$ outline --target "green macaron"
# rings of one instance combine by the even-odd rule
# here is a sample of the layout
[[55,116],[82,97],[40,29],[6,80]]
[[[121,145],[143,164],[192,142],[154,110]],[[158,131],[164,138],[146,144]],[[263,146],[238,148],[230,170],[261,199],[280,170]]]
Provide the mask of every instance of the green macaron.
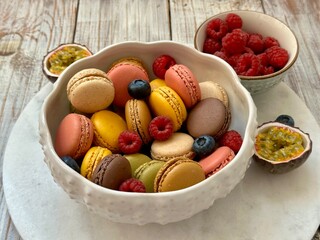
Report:
[[163,161],[153,160],[143,164],[139,167],[137,168],[135,172],[134,177],[138,179],[144,183],[146,190],[146,192],[154,192],[154,181],[157,174],[159,170],[163,165],[165,162]]

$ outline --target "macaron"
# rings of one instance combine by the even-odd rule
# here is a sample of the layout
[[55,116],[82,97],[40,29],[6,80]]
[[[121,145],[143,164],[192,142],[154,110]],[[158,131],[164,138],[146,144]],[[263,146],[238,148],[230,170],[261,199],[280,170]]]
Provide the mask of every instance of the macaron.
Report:
[[201,98],[201,92],[199,84],[195,76],[192,72],[187,66],[180,64],[175,64],[168,69],[165,74],[165,81],[166,85],[170,87],[177,92],[182,99],[187,109],[188,109],[194,106]]
[[150,136],[148,128],[149,124],[152,119],[150,111],[147,104],[144,100],[132,99],[130,99],[126,102],[125,107],[125,117],[128,129],[137,133],[140,137],[144,144],[148,144],[151,140],[151,136]]
[[195,157],[195,153],[192,149],[192,147],[194,140],[190,135],[185,133],[179,132],[174,132],[170,138],[164,141],[162,141],[156,140],[152,142],[150,152],[152,158],[156,160],[158,160],[167,161],[173,158],[182,157],[192,159]]
[[94,170],[91,181],[101,186],[106,188],[115,190],[119,190],[120,185],[126,180],[132,177],[130,164],[126,158],[119,154],[112,154],[103,158]]
[[88,150],[83,159],[81,164],[80,171],[81,175],[85,177],[90,180],[91,180],[91,176],[99,162],[106,156],[112,154],[112,153],[109,149],[97,146],[93,146]]
[[78,110],[85,113],[93,113],[100,110],[104,109],[111,105],[114,99],[115,94],[115,90],[112,81],[108,77],[106,73],[98,69],[92,68],[82,70],[75,74],[69,81],[67,85],[67,95],[69,100],[74,107]]
[[114,153],[120,152],[119,151],[118,138],[121,133],[127,129],[127,125],[125,121],[121,116],[116,113],[109,110],[103,110],[96,112],[92,115],[91,120],[94,130],[94,136],[93,140],[94,144],[99,146],[108,148]]
[[114,63],[111,68],[107,73],[108,78],[112,80],[115,90],[115,95],[114,99],[113,104],[119,107],[124,107],[127,101],[132,98],[128,92],[128,86],[130,82],[134,80],[139,79],[145,80],[149,82],[149,77],[147,72],[143,65],[141,60],[137,58],[123,58]]
[[227,93],[225,89],[219,84],[215,82],[211,81],[203,81],[205,82],[200,82],[199,84],[201,92],[201,100],[207,98],[216,98],[223,102],[227,108],[228,106],[229,108],[229,101]]
[[200,160],[199,163],[206,175],[206,176],[210,176],[217,172],[227,165],[235,156],[235,154],[232,149],[226,146],[222,146],[222,147],[217,148],[213,153],[206,157]]
[[71,158],[77,159],[81,158],[88,150],[90,148],[93,141],[94,134],[93,125],[90,119],[80,114],[74,113],[70,113],[63,118],[58,127],[55,137],[55,142],[54,147],[56,152],[59,157],[68,156],[73,157]]
[[186,188],[194,185],[204,180],[205,178],[205,174],[201,166],[197,162],[183,157],[179,157],[181,158],[176,158],[166,162],[165,163],[158,172],[154,181],[154,192],[165,192],[178,190]]
[[152,159],[146,155],[141,153],[136,153],[132,154],[127,154],[123,156],[126,158],[127,158],[131,166],[132,174],[133,175],[138,167],[139,167],[143,164],[147,162],[150,162]]
[[162,79],[157,78],[152,80],[151,79],[150,84],[151,90],[153,90],[157,88],[162,86],[166,86],[166,84],[164,80]]
[[159,170],[164,164],[166,162],[156,160],[152,160],[143,164],[135,170],[134,177],[142,181],[146,189],[146,192],[154,192],[154,184],[155,178]]
[[188,133],[195,138],[199,137],[203,135],[209,135],[217,139],[224,133],[227,131],[230,124],[231,118],[231,114],[229,108],[226,107],[223,102],[216,98],[207,98],[202,100],[194,106],[189,113],[186,123]]
[[183,123],[187,117],[187,111],[185,106],[182,100],[178,94],[171,88],[167,86],[162,86],[157,88],[152,91],[149,97],[149,106],[152,113],[156,116],[166,116],[170,118],[173,122],[174,128],[174,132],[180,129]]

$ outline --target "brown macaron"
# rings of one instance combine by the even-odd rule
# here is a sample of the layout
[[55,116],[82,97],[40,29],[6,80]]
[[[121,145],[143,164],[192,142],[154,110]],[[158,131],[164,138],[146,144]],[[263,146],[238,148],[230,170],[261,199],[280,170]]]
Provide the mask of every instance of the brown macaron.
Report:
[[119,154],[112,154],[103,158],[97,166],[94,171],[92,177],[92,182],[109,189],[118,190],[122,182],[132,177],[131,168],[129,161],[126,158]]
[[203,135],[209,135],[215,138],[219,138],[221,135],[227,131],[230,124],[231,118],[231,114],[230,109],[226,107],[222,101],[216,98],[207,98],[200,101],[190,112],[188,116],[187,123],[187,130],[191,136],[195,138],[199,137]]

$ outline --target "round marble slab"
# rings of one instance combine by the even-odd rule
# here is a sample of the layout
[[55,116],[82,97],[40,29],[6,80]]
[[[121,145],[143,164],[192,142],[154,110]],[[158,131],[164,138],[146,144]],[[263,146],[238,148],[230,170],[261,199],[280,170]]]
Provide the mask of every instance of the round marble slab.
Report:
[[84,206],[73,201],[67,195],[53,180],[43,160],[43,154],[39,143],[38,126],[38,118],[41,105],[44,99],[51,90],[53,85],[48,84],[37,94],[27,106],[16,123],[10,136],[4,157],[3,176],[4,192],[10,214],[15,225],[23,239],[76,239],[80,240],[109,239],[150,239],[150,235],[154,239],[231,239],[235,240],[266,239],[280,240],[304,239],[308,240],[312,238],[320,222],[320,162],[318,157],[320,153],[320,129],[311,113],[290,88],[283,83],[268,92],[254,96],[258,111],[258,119],[259,123],[275,119],[280,114],[291,114],[295,119],[296,125],[306,132],[310,133],[314,148],[309,160],[298,169],[283,175],[273,175],[265,172],[253,161],[244,178],[227,197],[217,200],[209,209],[198,214],[189,219],[179,222],[165,225],[149,224],[142,226],[114,223],[89,212]]

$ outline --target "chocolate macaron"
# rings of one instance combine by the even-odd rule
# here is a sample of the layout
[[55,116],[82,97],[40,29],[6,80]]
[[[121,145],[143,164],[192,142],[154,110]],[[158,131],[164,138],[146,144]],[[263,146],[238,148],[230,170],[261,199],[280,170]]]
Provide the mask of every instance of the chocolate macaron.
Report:
[[230,124],[231,118],[231,113],[229,109],[225,105],[222,101],[216,98],[207,98],[200,101],[190,112],[188,116],[187,123],[187,129],[190,135],[195,138],[199,137],[203,135],[209,135],[215,138],[219,138],[221,135],[227,131]]
[[112,154],[103,158],[97,166],[94,171],[92,177],[92,182],[109,189],[118,190],[122,182],[132,177],[131,168],[129,161],[126,158],[119,154]]

